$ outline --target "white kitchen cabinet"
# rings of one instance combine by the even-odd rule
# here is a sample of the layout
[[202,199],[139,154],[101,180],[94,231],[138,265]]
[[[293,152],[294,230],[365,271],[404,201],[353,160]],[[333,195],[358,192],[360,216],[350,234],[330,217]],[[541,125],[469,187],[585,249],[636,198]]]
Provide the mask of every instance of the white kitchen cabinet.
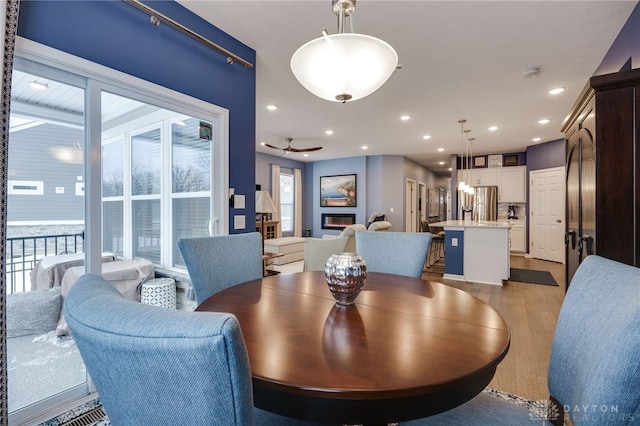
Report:
[[500,168],[500,177],[498,185],[499,187],[499,202],[522,203],[526,203],[526,166],[515,166],[511,167]]
[[520,223],[511,221],[511,228],[509,232],[510,244],[510,252],[519,252],[523,253],[526,252],[526,248],[525,227],[524,223]]
[[498,168],[488,168],[486,169],[476,169],[463,171],[459,170],[458,173],[458,182],[462,180],[466,183],[472,186],[493,186],[498,185],[497,172]]

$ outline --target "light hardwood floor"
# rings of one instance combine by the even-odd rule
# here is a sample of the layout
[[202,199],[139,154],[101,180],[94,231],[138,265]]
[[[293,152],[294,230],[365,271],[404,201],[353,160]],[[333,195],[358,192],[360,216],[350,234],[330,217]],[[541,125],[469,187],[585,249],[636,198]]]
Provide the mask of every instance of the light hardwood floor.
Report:
[[489,304],[500,313],[509,326],[511,334],[511,344],[508,354],[498,367],[490,386],[497,389],[513,393],[532,400],[546,400],[549,396],[547,384],[547,371],[552,339],[558,315],[565,293],[564,264],[550,262],[519,256],[511,256],[511,267],[518,268],[550,271],[559,287],[508,281],[502,286],[468,283],[442,279],[442,273],[433,273],[429,270],[423,274],[423,278],[444,283],[466,291]]

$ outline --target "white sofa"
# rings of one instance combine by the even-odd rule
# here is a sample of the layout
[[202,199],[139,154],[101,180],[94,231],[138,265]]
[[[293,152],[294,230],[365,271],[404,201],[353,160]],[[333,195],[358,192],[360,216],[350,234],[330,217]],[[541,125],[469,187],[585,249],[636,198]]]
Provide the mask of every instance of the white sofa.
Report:
[[327,239],[344,237],[348,238],[345,248],[344,252],[356,252],[355,233],[357,231],[386,231],[391,228],[391,223],[386,221],[377,221],[370,224],[368,228],[362,224],[356,224],[350,225],[343,229],[341,233],[337,235],[327,234],[323,235],[322,239]]
[[337,235],[327,234],[323,235],[322,239],[330,239],[344,237],[348,237],[347,242],[344,251],[356,253],[355,236],[355,231],[363,231],[368,229],[362,224],[354,224],[348,226],[343,229],[341,233]]
[[284,255],[273,259],[273,265],[281,265],[302,260],[304,259],[305,243],[305,238],[299,237],[283,237],[281,238],[267,239],[264,243],[264,248],[265,252],[276,253],[282,254]]

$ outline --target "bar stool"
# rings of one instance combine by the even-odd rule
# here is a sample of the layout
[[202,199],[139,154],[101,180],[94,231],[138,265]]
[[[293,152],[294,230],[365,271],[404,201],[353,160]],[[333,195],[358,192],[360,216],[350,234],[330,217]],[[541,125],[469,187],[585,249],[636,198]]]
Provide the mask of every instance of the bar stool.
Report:
[[445,232],[443,227],[437,226],[432,226],[431,224],[427,224],[432,235],[432,244],[431,246],[429,264],[431,265],[437,263],[444,254],[444,250]]

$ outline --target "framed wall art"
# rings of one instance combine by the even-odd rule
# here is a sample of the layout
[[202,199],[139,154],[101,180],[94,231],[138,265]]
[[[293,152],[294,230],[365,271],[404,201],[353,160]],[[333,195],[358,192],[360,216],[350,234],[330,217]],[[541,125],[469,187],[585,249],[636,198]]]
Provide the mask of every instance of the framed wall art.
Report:
[[500,154],[497,155],[488,155],[488,167],[492,168],[495,167],[502,167],[503,156]]
[[487,167],[486,156],[478,156],[474,157],[474,162],[473,166],[477,168],[483,168]]
[[517,166],[518,164],[518,155],[505,155],[504,157],[503,166]]
[[357,207],[357,174],[349,174],[347,175],[324,176],[320,177],[320,207]]

